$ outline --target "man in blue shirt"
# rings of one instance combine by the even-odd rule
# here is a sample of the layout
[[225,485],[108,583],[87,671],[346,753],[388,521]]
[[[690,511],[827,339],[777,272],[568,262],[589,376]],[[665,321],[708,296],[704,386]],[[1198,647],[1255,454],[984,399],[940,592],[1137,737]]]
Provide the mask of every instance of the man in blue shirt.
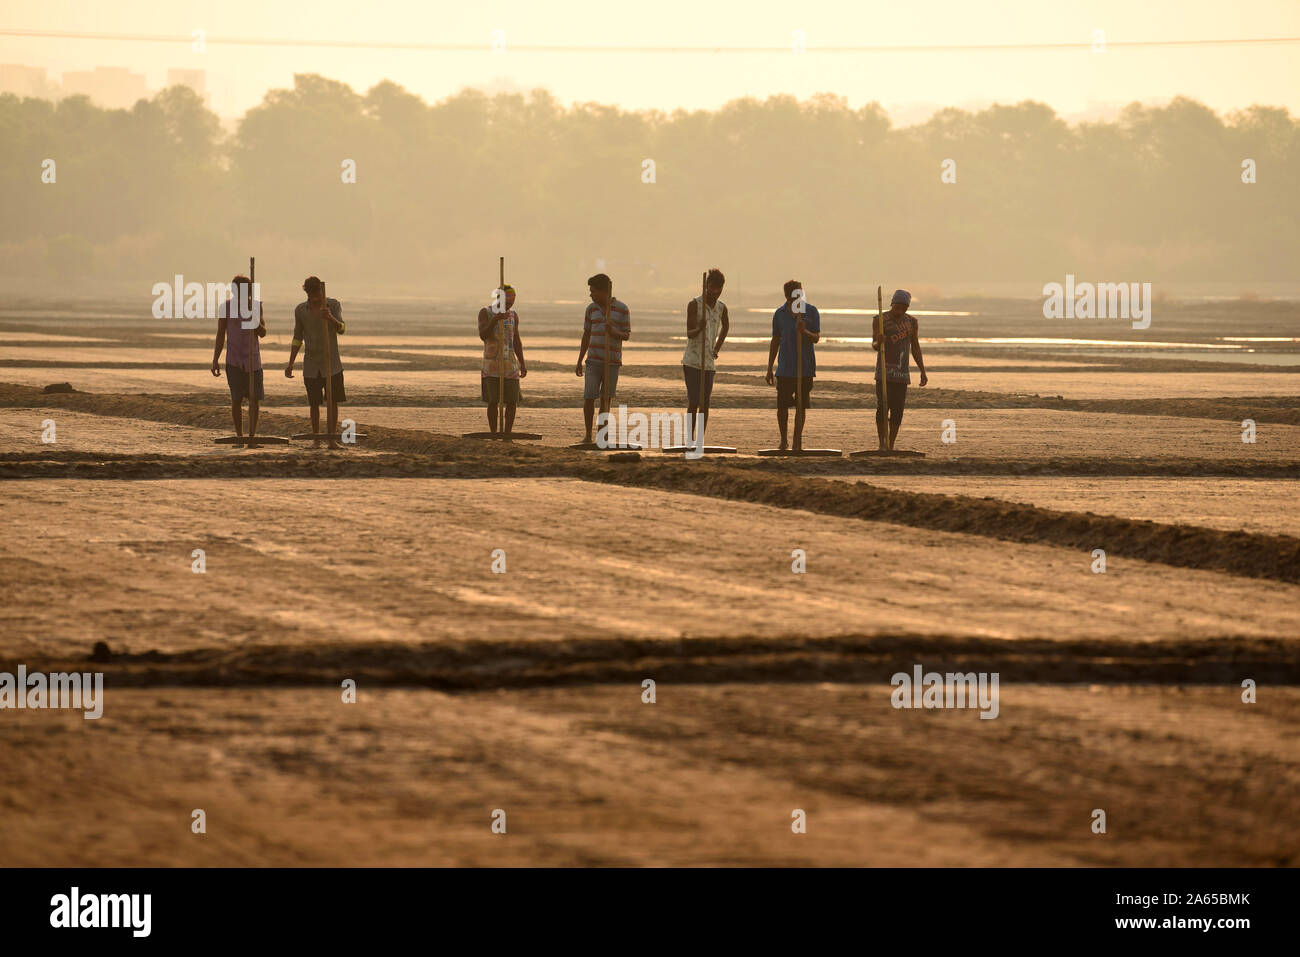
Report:
[[[818,310],[804,299],[801,282],[791,279],[784,284],[785,304],[774,312],[766,382],[770,385],[774,383],[773,364],[776,365],[775,380],[777,388],[777,417],[781,437],[780,450],[790,449],[787,439],[788,410],[792,404],[796,406],[793,451],[801,451],[803,428],[816,368],[814,344],[820,339],[820,322]],[[802,402],[796,404],[796,390],[799,373],[796,363],[799,337],[802,337]]]

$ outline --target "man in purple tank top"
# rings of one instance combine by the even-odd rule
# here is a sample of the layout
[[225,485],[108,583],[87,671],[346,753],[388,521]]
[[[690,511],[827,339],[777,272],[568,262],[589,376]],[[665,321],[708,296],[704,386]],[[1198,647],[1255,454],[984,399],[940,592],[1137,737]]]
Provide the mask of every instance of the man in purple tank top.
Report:
[[[254,301],[251,281],[247,276],[239,275],[232,280],[232,296],[218,307],[218,323],[211,372],[214,377],[221,376],[219,362],[224,345],[226,353],[226,375],[230,392],[232,419],[236,435],[242,436],[242,402],[246,396],[249,402],[249,435],[255,435],[260,401],[265,398],[259,340],[267,335],[261,301]],[[248,395],[248,376],[250,361],[253,372],[253,395]],[[252,328],[244,328],[246,321]]]

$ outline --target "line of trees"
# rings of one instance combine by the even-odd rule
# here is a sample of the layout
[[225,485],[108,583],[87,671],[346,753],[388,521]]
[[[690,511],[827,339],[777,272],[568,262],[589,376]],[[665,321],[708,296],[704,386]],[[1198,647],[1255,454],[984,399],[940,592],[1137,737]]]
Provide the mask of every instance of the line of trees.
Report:
[[[0,274],[16,276],[222,279],[251,252],[295,276],[317,271],[373,288],[458,290],[472,273],[491,287],[496,255],[507,254],[515,277],[547,291],[571,287],[604,260],[609,270],[654,288],[674,288],[709,263],[769,285],[774,274],[847,280],[869,271],[936,281],[1059,280],[1065,273],[1116,281],[1295,279],[1300,239],[1300,127],[1285,109],[1257,106],[1222,117],[1188,98],[1157,107],[1132,104],[1115,121],[1069,125],[1039,102],[940,112],[922,125],[896,129],[878,104],[852,110],[841,97],[742,99],[713,111],[631,112],[591,103],[564,107],[546,92],[490,96],[470,89],[431,105],[389,81],[360,94],[341,82],[299,74],[292,89],[274,89],[229,132],[187,87],[171,87],[127,110],[100,109],[82,96],[57,102],[0,95]],[[1244,161],[1253,160],[1257,183],[1242,183]],[[54,160],[52,183],[42,182],[45,160]]]

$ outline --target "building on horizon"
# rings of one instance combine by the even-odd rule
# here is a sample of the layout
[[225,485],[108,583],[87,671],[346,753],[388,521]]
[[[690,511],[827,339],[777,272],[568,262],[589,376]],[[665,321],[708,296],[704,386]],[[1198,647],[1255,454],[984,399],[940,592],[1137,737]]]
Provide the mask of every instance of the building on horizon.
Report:
[[48,79],[44,68],[15,64],[0,64],[0,93],[11,93],[20,97],[35,97],[51,99],[57,98],[58,90]]
[[62,76],[63,97],[82,94],[89,96],[97,105],[112,109],[129,109],[139,100],[149,97],[145,75],[132,72],[125,67],[106,67],[100,66],[91,71],[67,71]]

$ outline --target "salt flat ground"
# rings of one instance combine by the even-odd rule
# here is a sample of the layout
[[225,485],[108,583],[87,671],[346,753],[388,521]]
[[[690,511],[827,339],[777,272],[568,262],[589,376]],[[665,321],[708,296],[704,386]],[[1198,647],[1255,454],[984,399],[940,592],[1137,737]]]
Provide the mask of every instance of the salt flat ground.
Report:
[[[1169,364],[1070,354],[932,350],[932,398],[915,388],[900,444],[927,453],[923,461],[770,462],[751,454],[777,440],[763,348],[739,344],[727,357],[709,437],[744,453],[691,465],[653,453],[630,465],[560,450],[580,432],[575,341],[536,335],[517,428],[545,433],[541,443],[473,443],[453,436],[484,427],[473,339],[437,329],[420,335],[349,321],[349,414],[371,438],[339,454],[302,446],[244,451],[211,443],[230,428],[224,382],[209,376],[210,339],[158,329],[137,333],[74,310],[0,322],[0,568],[9,598],[0,610],[0,669],[102,670],[108,688],[100,721],[64,711],[0,711],[0,865],[332,864],[1293,865],[1300,863],[1300,520],[1300,416],[1292,372],[1182,360]],[[825,349],[807,444],[863,449],[872,424],[868,353]],[[919,664],[926,670],[998,673],[999,711],[894,709],[890,677]],[[623,392],[637,411],[680,410],[680,344],[652,338],[631,347]],[[279,374],[276,353],[263,432],[283,435],[306,424],[300,384]],[[67,380],[80,392],[48,396],[30,387]],[[190,833],[192,809],[207,811],[208,834]],[[508,834],[491,833],[493,809],[507,812]],[[1240,441],[1245,417],[1258,418],[1256,442]],[[791,833],[793,810],[808,812],[807,834]],[[1108,812],[1107,834],[1090,830],[1095,808]],[[347,678],[359,685],[355,705],[340,699]],[[1243,680],[1257,682],[1256,703],[1242,703]],[[942,442],[943,420],[955,421],[957,442]],[[1107,550],[1106,572],[1095,574],[1094,548]]]
[[[22,712],[6,717],[1,860],[7,865],[390,866],[604,865],[1107,866],[1296,865],[1297,768],[1294,738],[1300,703],[1294,687],[1273,690],[1266,705],[1247,711],[1229,688],[1014,684],[1003,691],[1000,717],[982,721],[971,711],[899,712],[889,705],[889,685],[818,683],[697,684],[661,688],[658,704],[642,705],[639,688],[604,685],[456,693],[414,689],[363,691],[356,705],[343,706],[332,689],[193,688],[118,691],[99,723],[65,712]],[[1094,808],[1107,810],[1107,834],[1093,834],[1089,826]],[[190,833],[190,811],[206,810],[207,834]],[[496,809],[506,812],[507,834],[492,834],[489,824]],[[807,834],[790,831],[795,808],[807,812]]]
[[[7,646],[23,653],[73,656],[91,649],[84,622],[94,621],[94,638],[133,652],[177,652],[248,644],[320,646],[476,640],[561,641],[584,637],[667,639],[906,634],[1021,639],[1154,641],[1188,638],[1263,638],[1300,632],[1300,585],[1113,557],[1106,575],[1093,574],[1087,551],[839,518],[791,509],[563,479],[410,479],[357,479],[97,481],[87,496],[84,482],[45,480],[6,483],[7,536],[0,553],[15,599],[0,611]],[[194,548],[205,549],[206,574],[191,572]],[[793,550],[806,552],[807,573],[792,573]],[[506,574],[490,571],[497,548],[505,552]]]
[[1295,479],[1203,479],[1193,478],[1077,477],[1065,484],[1058,478],[1044,479],[1030,476],[985,478],[965,476],[958,480],[932,476],[881,476],[873,479],[873,484],[913,491],[996,498],[1054,509],[1084,511],[1157,522],[1185,523],[1226,530],[1300,537],[1300,515],[1294,508],[1300,489]]
[[[108,671],[104,718],[94,722],[59,712],[8,712],[2,733],[6,762],[0,842],[6,864],[829,864],[850,865],[1295,863],[1300,693],[1267,684],[1257,705],[1243,705],[1234,686],[1092,680],[1071,663],[1093,644],[1210,642],[1229,656],[1300,629],[1300,586],[1116,558],[1105,576],[1090,574],[1088,553],[816,515],[802,511],[561,480],[264,479],[119,482],[10,481],[0,565],[13,590],[0,622],[12,660]],[[938,668],[969,640],[1040,641],[1060,642],[1064,669],[1051,684],[1010,655],[993,666],[1003,681],[998,716],[891,708],[889,677],[912,661]],[[626,647],[620,676],[446,692],[387,686],[435,680],[418,659],[429,646],[453,645],[485,676],[502,671],[534,645],[562,656],[578,640]],[[910,636],[911,656],[842,674],[832,658],[812,681],[774,681],[761,656],[841,636]],[[712,677],[693,640],[768,640],[757,662]],[[92,638],[138,660],[115,688],[115,665],[84,662]],[[186,676],[184,655],[234,654],[215,679]],[[809,835],[792,835],[788,820],[796,807],[810,813]],[[349,676],[360,683],[359,702],[344,705],[337,687]],[[207,811],[209,835],[188,832],[193,807]],[[1111,816],[1107,837],[1088,830],[1095,807]],[[506,810],[509,835],[494,841],[490,813]],[[792,549],[806,549],[808,573],[791,573]],[[642,703],[644,679],[658,681],[655,704]],[[192,572],[193,548],[206,550],[206,573]],[[490,572],[496,548],[505,550],[506,574]],[[592,527],[614,517],[593,552]],[[926,640],[943,642],[929,665]]]

